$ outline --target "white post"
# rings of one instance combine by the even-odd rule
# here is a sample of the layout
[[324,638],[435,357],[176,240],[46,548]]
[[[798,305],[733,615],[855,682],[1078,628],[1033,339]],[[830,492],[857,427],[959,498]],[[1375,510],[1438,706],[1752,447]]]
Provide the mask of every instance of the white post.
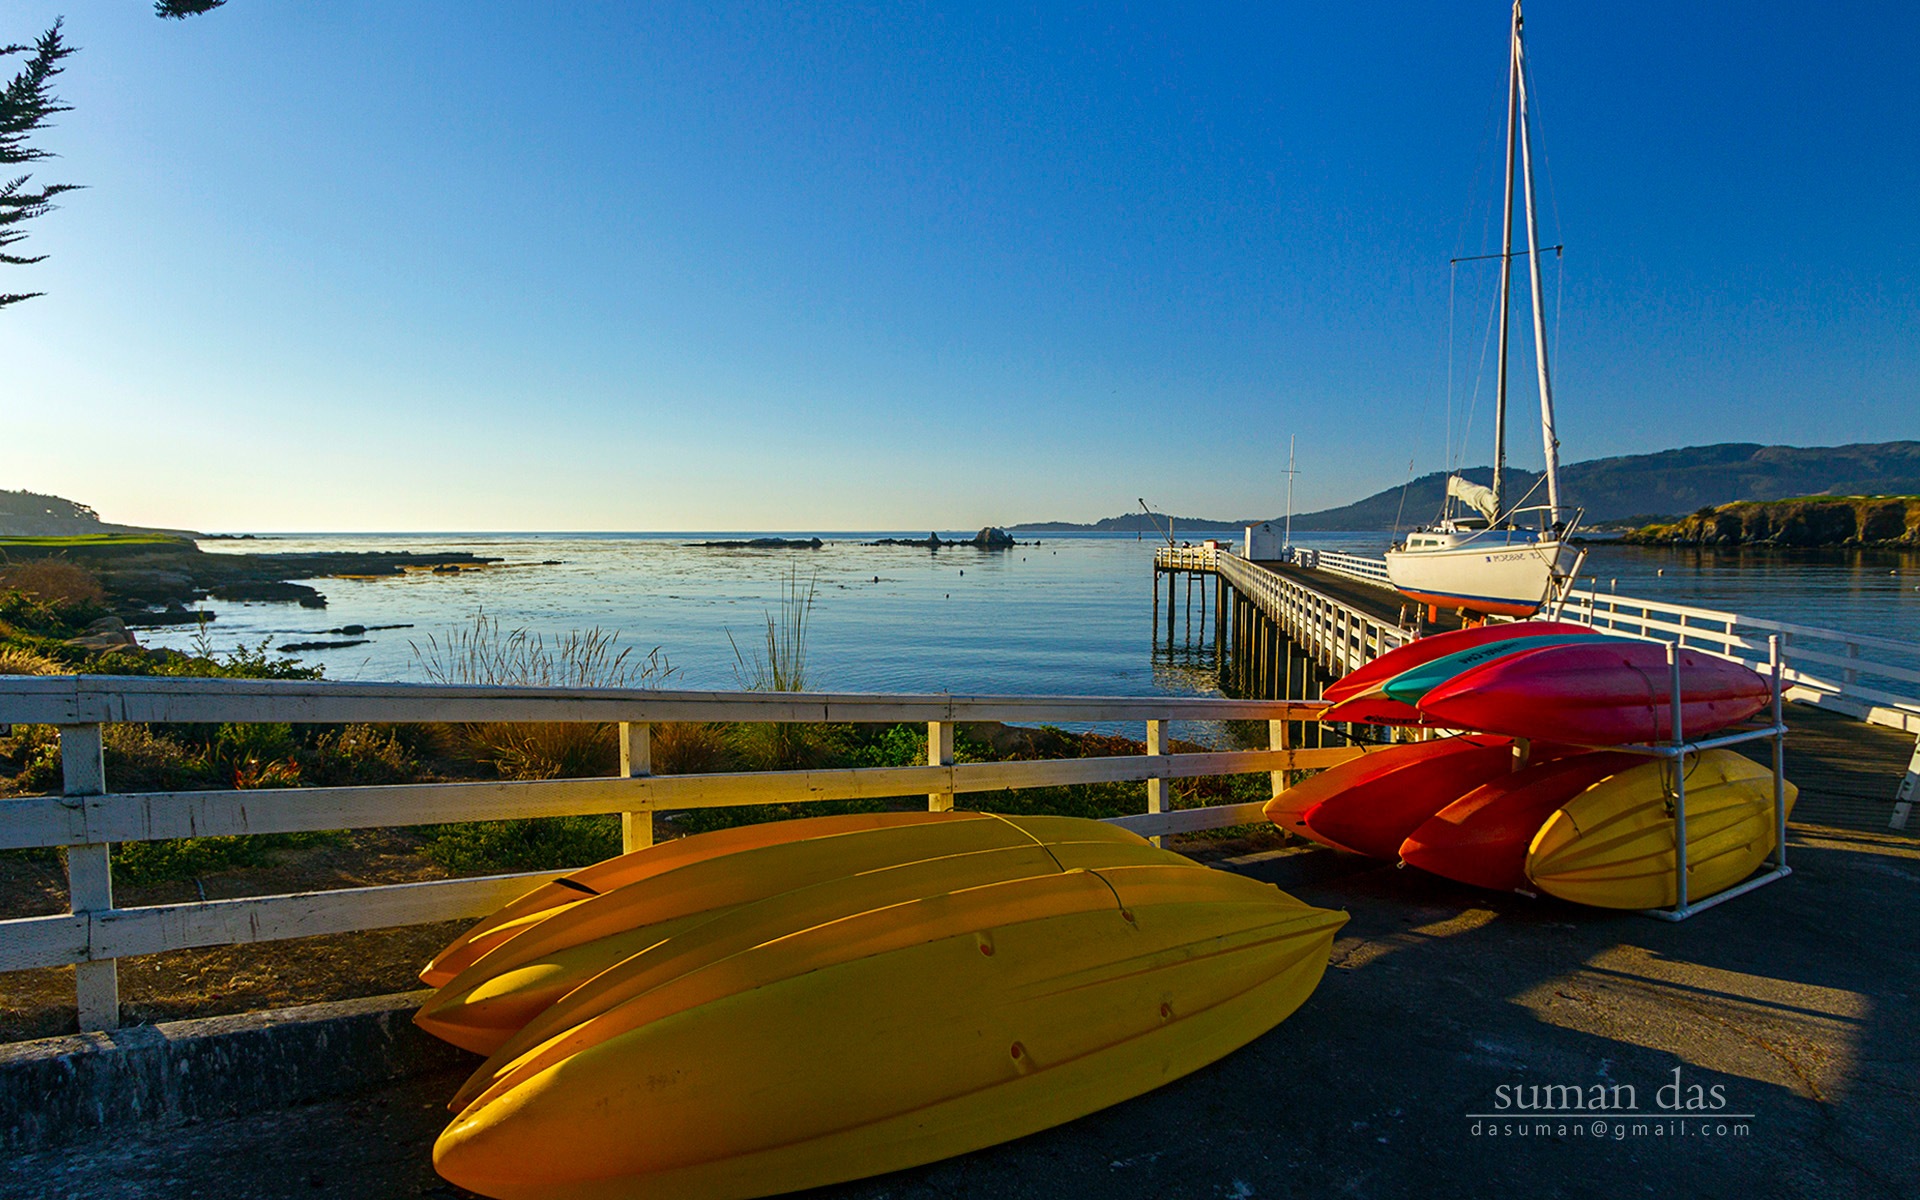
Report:
[[[1150,778],[1147,782],[1147,811],[1151,814],[1161,814],[1168,811],[1168,780],[1161,778]],[[1167,751],[1167,722],[1163,720],[1148,720],[1147,724],[1146,753],[1150,756],[1164,756]],[[1164,837],[1155,834],[1150,840],[1157,846],[1164,846]]]
[[1910,760],[1906,774],[1897,790],[1894,811],[1889,828],[1894,831],[1904,831],[1907,826],[1913,804],[1920,795],[1920,742],[1916,742],[1915,750]]
[[1676,752],[1673,762],[1676,850],[1676,914],[1685,915],[1688,909],[1688,860],[1687,823],[1685,803],[1685,779],[1686,767],[1683,735],[1682,704],[1680,688],[1679,648],[1668,643],[1667,658],[1669,670],[1672,745]]
[[[1269,720],[1269,748],[1275,750],[1291,749],[1290,722],[1286,720]],[[1290,787],[1290,772],[1283,770],[1275,770],[1270,775],[1272,792],[1276,797]]]
[[[932,766],[950,766],[954,763],[953,742],[953,723],[945,721],[929,721],[928,727],[927,765]],[[954,793],[950,790],[928,793],[928,811],[942,812],[954,809]]]
[[1770,677],[1773,688],[1771,712],[1776,731],[1773,741],[1774,797],[1776,824],[1776,868],[1786,869],[1786,812],[1784,752],[1785,746],[1782,672],[1779,635],[1769,636]]
[[[106,786],[101,724],[59,726],[63,771],[63,796],[72,797],[104,795]],[[78,914],[106,911],[113,909],[110,848],[105,842],[65,847],[69,890],[69,911]],[[79,1027],[82,1031],[115,1029],[119,1024],[119,993],[116,960],[106,959],[76,964],[75,980]]]
[[[620,751],[620,775],[625,778],[652,776],[651,759],[650,724],[645,722],[620,722],[618,728]],[[654,841],[653,812],[649,809],[622,812],[622,838],[623,852],[629,853],[652,846]]]

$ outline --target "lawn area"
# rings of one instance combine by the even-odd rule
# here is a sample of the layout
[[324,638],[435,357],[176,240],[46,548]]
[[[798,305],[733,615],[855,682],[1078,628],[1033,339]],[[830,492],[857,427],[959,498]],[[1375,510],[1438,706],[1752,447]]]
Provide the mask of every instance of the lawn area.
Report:
[[62,536],[0,536],[0,553],[13,548],[44,550],[81,549],[105,546],[151,545],[191,545],[191,540],[158,533],[103,533]]

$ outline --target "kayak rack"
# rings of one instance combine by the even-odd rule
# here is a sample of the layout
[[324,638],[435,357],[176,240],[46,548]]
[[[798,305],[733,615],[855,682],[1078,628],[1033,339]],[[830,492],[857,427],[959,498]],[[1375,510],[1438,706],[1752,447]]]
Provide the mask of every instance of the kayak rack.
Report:
[[[1675,923],[1792,874],[1787,858],[1786,840],[1784,688],[1780,638],[1776,633],[1768,638],[1768,662],[1772,689],[1770,725],[1691,742],[1684,740],[1678,644],[1668,643],[1666,652],[1670,689],[1671,736],[1668,742],[1614,747],[1620,750],[1673,761],[1673,799],[1676,852],[1676,901],[1673,907],[1641,910],[1643,915]],[[1697,902],[1690,901],[1688,889],[1689,864],[1684,760],[1687,755],[1762,740],[1772,740],[1773,804],[1776,840],[1771,868]]]

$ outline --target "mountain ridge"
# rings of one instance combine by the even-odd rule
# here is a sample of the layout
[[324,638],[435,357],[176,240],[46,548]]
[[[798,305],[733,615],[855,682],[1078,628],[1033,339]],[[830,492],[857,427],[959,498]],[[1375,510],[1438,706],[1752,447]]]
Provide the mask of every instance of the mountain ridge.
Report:
[[[1822,495],[1884,495],[1920,493],[1920,441],[1893,441],[1822,447],[1798,447],[1752,443],[1721,443],[1581,461],[1561,466],[1562,506],[1585,508],[1585,524],[1645,523],[1740,501],[1760,501]],[[1444,497],[1446,472],[1434,472],[1341,506],[1292,515],[1295,531],[1386,530],[1425,522],[1438,512]],[[1166,531],[1167,515],[1132,513],[1091,523],[1041,522],[1006,526],[1020,531]],[[1231,530],[1277,517],[1233,521],[1175,515],[1173,532]],[[1526,495],[1541,479],[1540,473],[1508,467],[1508,495]],[[1476,483],[1489,484],[1492,468],[1479,465],[1459,472]],[[1545,503],[1539,493],[1530,503]]]

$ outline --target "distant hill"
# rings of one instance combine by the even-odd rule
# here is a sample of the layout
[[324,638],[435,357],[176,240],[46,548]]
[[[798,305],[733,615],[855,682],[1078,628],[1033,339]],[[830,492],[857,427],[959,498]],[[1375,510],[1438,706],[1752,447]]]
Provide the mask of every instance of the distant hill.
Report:
[[1170,519],[1176,535],[1185,530],[1203,531],[1238,530],[1249,524],[1256,524],[1267,518],[1252,518],[1224,520],[1153,513],[1151,519],[1144,511],[1101,519],[1092,523],[1078,523],[1059,521],[1028,523],[1006,526],[1009,530],[1021,532],[1067,532],[1084,531],[1107,532],[1157,532],[1165,536]]
[[122,533],[155,533],[186,537],[204,536],[190,531],[131,526],[101,521],[96,511],[87,505],[59,497],[24,491],[0,490],[0,536],[21,537],[59,537]]
[[[1817,495],[1905,494],[1920,491],[1920,440],[1810,448],[1735,443],[1679,448],[1650,454],[1602,458],[1562,466],[1563,503],[1584,508],[1589,525],[1654,516],[1674,516],[1736,501],[1758,501]],[[1391,488],[1346,506],[1294,516],[1295,530],[1391,529],[1401,508],[1401,488]],[[1445,473],[1434,473],[1414,480],[1407,489],[1401,525],[1426,521],[1438,512],[1444,495]],[[1538,473],[1509,469],[1509,495],[1523,495],[1539,478]],[[1490,466],[1461,472],[1476,483],[1490,482]],[[1543,488],[1533,502],[1545,502]]]
[[[1898,495],[1920,493],[1920,441],[1891,442],[1808,448],[1729,443],[1583,461],[1562,466],[1563,504],[1585,508],[1585,524],[1639,525],[1741,500],[1762,501],[1808,496]],[[1348,505],[1292,516],[1293,529],[1306,531],[1391,529],[1428,521],[1439,512],[1444,495],[1445,473],[1439,471],[1413,480],[1404,490],[1393,487]],[[1022,531],[1165,531],[1167,516],[1131,513],[1091,523],[1047,522],[1009,526]],[[1279,516],[1228,520],[1174,516],[1175,532],[1232,529]],[[1538,473],[1508,468],[1509,495],[1524,495],[1540,479]],[[1491,468],[1483,465],[1460,472],[1481,485],[1491,482]],[[1544,488],[1532,501],[1544,503]]]

